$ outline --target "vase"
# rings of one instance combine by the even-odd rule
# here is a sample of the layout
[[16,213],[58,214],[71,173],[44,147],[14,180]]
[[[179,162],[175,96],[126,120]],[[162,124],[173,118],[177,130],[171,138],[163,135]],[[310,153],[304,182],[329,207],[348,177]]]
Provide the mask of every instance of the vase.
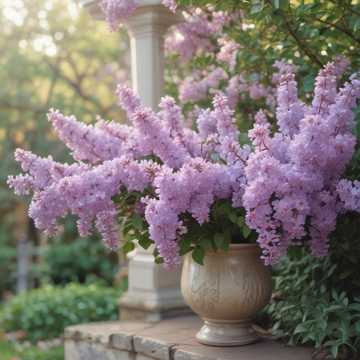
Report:
[[271,276],[269,268],[265,266],[260,258],[261,250],[257,244],[232,244],[228,251],[208,252],[204,259],[204,265],[200,265],[193,260],[191,253],[186,254],[184,261],[181,280],[181,290],[185,300],[192,310],[203,319],[204,324],[196,336],[197,340],[202,344],[216,346],[237,346],[252,343],[258,340],[258,336],[252,329],[252,319],[270,300],[272,288]]

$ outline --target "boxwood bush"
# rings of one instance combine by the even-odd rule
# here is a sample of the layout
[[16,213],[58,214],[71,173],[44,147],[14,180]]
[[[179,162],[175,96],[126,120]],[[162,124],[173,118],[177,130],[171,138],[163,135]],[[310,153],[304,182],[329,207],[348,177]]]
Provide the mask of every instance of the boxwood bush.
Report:
[[117,302],[122,290],[96,285],[83,285],[72,283],[63,287],[45,286],[17,296],[4,305],[0,311],[0,328],[8,332],[22,330],[26,332],[26,339],[34,342],[39,340],[55,338],[61,336],[65,327],[70,325],[96,321],[115,320],[117,317]]

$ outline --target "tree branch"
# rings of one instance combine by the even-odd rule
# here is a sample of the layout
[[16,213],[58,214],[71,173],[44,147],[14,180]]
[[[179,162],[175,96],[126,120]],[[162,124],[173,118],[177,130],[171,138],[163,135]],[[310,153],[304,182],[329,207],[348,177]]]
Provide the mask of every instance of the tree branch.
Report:
[[108,110],[103,108],[100,102],[95,98],[85,93],[82,88],[80,84],[68,77],[61,71],[59,67],[55,65],[50,61],[49,61],[47,57],[44,57],[44,61],[56,75],[56,76],[60,78],[64,81],[84,100],[96,106],[99,112],[100,112],[102,116],[106,116],[108,112]]
[[329,22],[316,17],[314,17],[314,20],[327,25],[345,34],[353,40],[360,44],[360,39],[355,37],[351,32],[351,31],[340,26],[338,24]]

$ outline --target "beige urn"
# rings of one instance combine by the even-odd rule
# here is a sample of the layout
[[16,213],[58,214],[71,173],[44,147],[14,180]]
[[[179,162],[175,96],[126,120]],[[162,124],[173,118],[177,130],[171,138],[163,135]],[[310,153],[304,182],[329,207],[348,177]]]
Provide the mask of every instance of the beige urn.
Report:
[[199,342],[203,344],[217,346],[235,346],[248,344],[254,342],[258,339],[251,326],[253,317],[270,301],[272,286],[270,271],[263,263],[260,257],[261,251],[257,244],[233,244],[228,251],[208,252],[205,257],[203,266],[196,263],[190,253],[185,256],[182,273],[181,284],[181,289],[185,300],[194,312],[204,320],[204,324],[196,337]]

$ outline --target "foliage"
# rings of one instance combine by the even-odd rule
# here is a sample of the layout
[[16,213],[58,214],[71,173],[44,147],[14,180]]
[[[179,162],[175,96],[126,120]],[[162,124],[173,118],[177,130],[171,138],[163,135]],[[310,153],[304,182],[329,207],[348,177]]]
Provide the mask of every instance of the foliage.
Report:
[[[231,243],[254,243],[256,239],[256,234],[249,229],[245,222],[245,215],[243,209],[239,208],[233,208],[230,202],[225,200],[215,202],[211,208],[209,221],[201,225],[189,214],[182,215],[182,223],[187,227],[188,231],[179,241],[179,254],[182,256],[190,252],[194,260],[199,264],[203,264],[204,257],[207,251],[227,251]],[[141,215],[132,212],[128,207],[131,202],[130,196],[137,201],[141,198],[141,194],[137,193],[133,193],[127,194],[126,192],[115,197],[119,206],[120,216],[122,220],[122,228],[124,243],[121,248],[125,255],[134,250],[136,241],[145,249],[148,249],[153,243],[149,236],[149,232],[148,225]],[[163,259],[156,248],[153,253],[156,263],[163,264]]]
[[81,12],[73,1],[24,0],[14,3],[1,0],[0,5],[0,21],[3,29],[0,39],[2,52],[0,72],[0,79],[3,86],[0,92],[0,150],[3,155],[1,166],[1,193],[4,198],[1,204],[3,208],[13,198],[5,185],[6,177],[15,166],[12,153],[15,147],[21,146],[35,148],[38,153],[45,153],[50,146],[58,158],[64,158],[63,148],[53,138],[46,121],[41,121],[50,107],[65,107],[86,121],[91,121],[94,113],[106,118],[113,115],[114,105],[109,94],[113,91],[120,66],[127,68],[124,63],[118,64],[119,52],[127,50],[126,40],[122,42],[124,48],[120,50],[118,36],[107,37],[107,27],[99,22],[95,23],[85,12]]
[[[15,279],[16,265],[16,249],[9,244],[9,235],[12,223],[7,215],[7,221],[1,221],[0,224],[0,274],[9,274],[6,276],[0,276],[0,303],[2,294],[7,290],[13,290],[14,286]],[[5,215],[2,219],[5,220]]]
[[[184,7],[189,6],[201,7],[211,17],[212,11],[208,10],[208,4],[213,5],[215,9],[228,11],[236,19],[227,25],[222,32],[212,37],[213,51],[198,54],[188,61],[175,58],[170,59],[170,67],[167,73],[168,85],[168,91],[175,95],[178,94],[179,80],[196,72],[210,69],[213,65],[223,67],[231,76],[240,74],[247,79],[251,81],[255,80],[266,86],[271,86],[274,63],[279,60],[284,60],[298,66],[299,91],[302,98],[306,100],[313,89],[315,77],[320,68],[340,54],[348,58],[351,63],[351,72],[357,71],[360,67],[360,60],[358,55],[360,48],[360,4],[356,2],[338,0],[330,1],[315,0],[311,1],[267,0],[227,0],[223,1],[213,0],[181,0],[177,2]],[[233,72],[229,72],[229,68],[215,59],[220,47],[216,43],[221,36],[235,41],[241,47],[238,52],[236,68]],[[243,100],[239,102],[237,109],[240,129],[246,130],[252,125],[254,112],[268,105],[261,99],[253,99],[248,96],[243,96]],[[203,102],[196,104],[207,108],[209,102]],[[189,10],[189,14],[195,13]],[[187,103],[185,110],[189,108]]]
[[121,292],[119,289],[109,288],[97,285],[88,285],[70,284],[63,287],[54,287],[50,285],[16,296],[2,307],[0,315],[0,327],[8,332],[20,330],[25,331],[27,340],[36,341],[44,339],[49,339],[61,336],[65,327],[70,325],[95,321],[114,320],[117,318],[117,300]]
[[299,344],[308,343],[313,344],[320,351],[324,349],[331,353],[334,358],[347,360],[360,353],[360,285],[357,266],[360,261],[360,244],[354,244],[354,239],[359,239],[360,233],[359,222],[360,218],[358,214],[353,214],[339,219],[337,228],[332,237],[333,250],[328,258],[320,260],[316,259],[302,251],[295,250],[276,268],[275,277],[275,298],[266,310],[273,320],[273,333],[279,337],[288,338],[291,344]]
[[[178,0],[179,5],[204,7],[210,4],[214,5],[215,9],[228,11],[232,13],[241,11],[247,22],[255,25],[248,35],[242,31],[240,25],[230,30],[230,35],[234,36],[239,42],[245,45],[242,52],[243,63],[261,73],[269,71],[273,62],[280,59],[291,59],[307,73],[312,66],[317,70],[340,53],[353,61],[354,69],[359,68],[360,60],[357,54],[360,44],[360,4],[355,1],[348,1],[336,0],[332,1],[314,0],[310,1],[270,0],[194,0]],[[249,43],[250,38],[255,41],[253,46]],[[240,38],[241,33],[246,38]],[[260,58],[261,53],[266,56]],[[261,50],[260,44],[264,45]],[[260,32],[261,36],[257,36]]]
[[112,284],[115,275],[118,268],[118,259],[116,254],[107,252],[99,238],[94,236],[93,238],[79,238],[69,243],[57,242],[52,244],[43,250],[41,261],[36,271],[39,277],[42,282],[46,281],[56,285],[72,282],[77,282],[82,283],[101,279],[108,285]]
[[12,360],[16,359],[27,360],[64,360],[64,348],[61,346],[48,349],[47,350],[41,349],[35,346],[26,347],[20,346],[19,348],[18,344],[14,344],[0,340],[0,351],[2,360]]
[[[46,120],[46,113],[50,107],[64,107],[86,122],[94,121],[93,114],[98,114],[106,119],[115,115],[112,93],[117,82],[127,80],[127,56],[123,56],[128,50],[127,36],[124,31],[108,36],[108,28],[103,22],[95,21],[72,0],[20,0],[14,1],[0,0],[0,21],[1,25],[0,46],[1,50],[0,71],[0,80],[2,85],[0,92],[0,272],[10,274],[0,278],[0,295],[5,290],[14,290],[15,255],[16,241],[24,236],[36,247],[40,245],[40,239],[31,222],[27,220],[26,203],[13,196],[6,183],[7,176],[17,170],[13,157],[14,150],[20,146],[33,149],[40,154],[47,153],[51,147],[54,158],[67,161],[68,159],[63,147],[54,137]],[[73,231],[61,235],[57,240],[71,242],[78,238]],[[101,273],[106,272],[103,262]],[[111,270],[107,276],[108,281]]]

